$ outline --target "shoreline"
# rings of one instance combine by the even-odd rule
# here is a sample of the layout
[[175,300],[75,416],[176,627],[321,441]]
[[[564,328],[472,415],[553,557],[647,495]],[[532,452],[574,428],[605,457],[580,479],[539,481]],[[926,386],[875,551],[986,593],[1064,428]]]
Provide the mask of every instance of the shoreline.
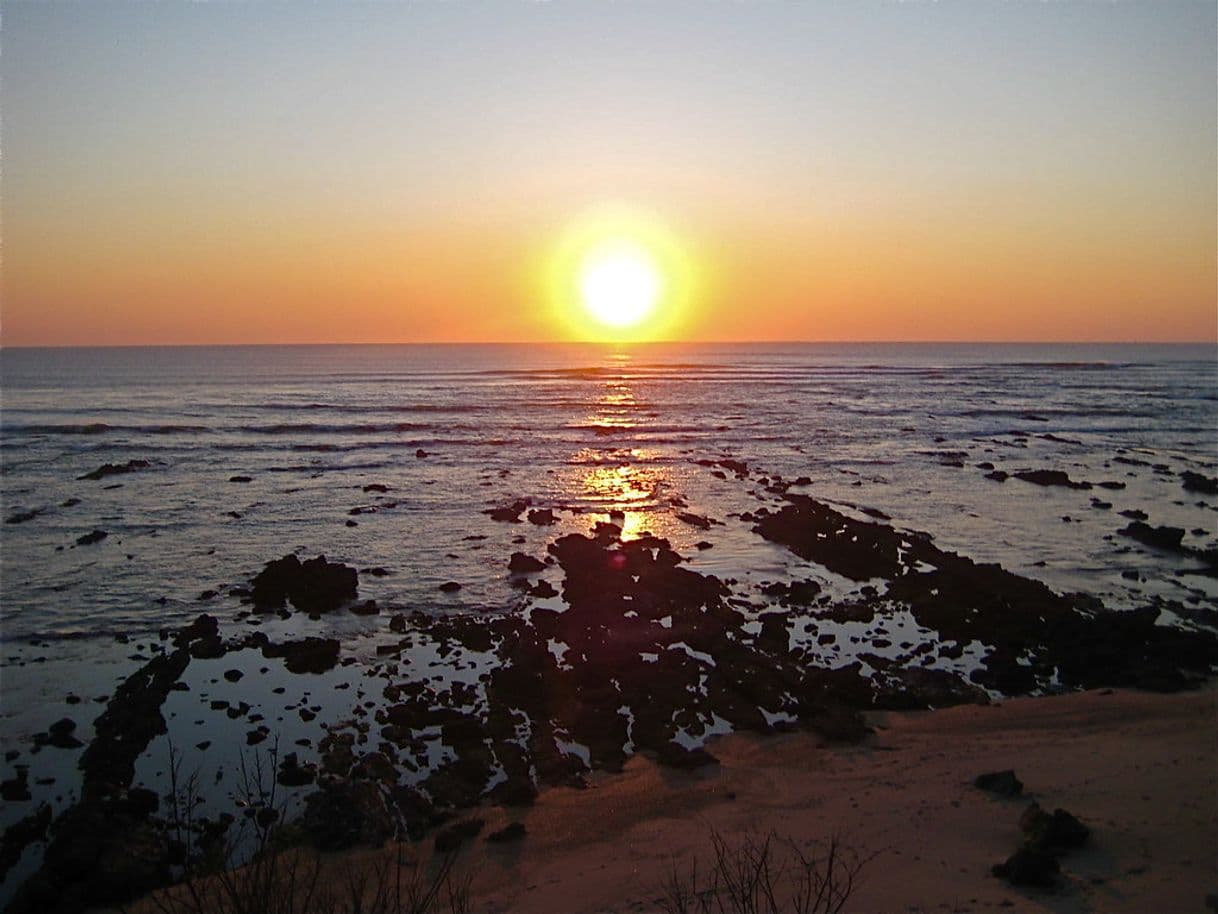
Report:
[[[806,730],[774,735],[734,734],[716,738],[710,746],[721,763],[691,772],[674,771],[635,755],[620,773],[597,776],[586,790],[559,787],[544,791],[529,809],[480,808],[469,813],[487,819],[483,835],[518,820],[529,830],[523,841],[497,849],[479,839],[458,864],[474,868],[472,910],[483,912],[591,912],[659,910],[660,887],[674,860],[709,859],[711,828],[730,839],[771,829],[802,842],[840,836],[846,845],[878,856],[866,868],[846,911],[1029,911],[1082,912],[1204,911],[1207,896],[1218,892],[1218,864],[1208,852],[1218,840],[1218,682],[1171,695],[1120,690],[1102,690],[925,711],[869,713],[876,734],[858,746],[829,746]],[[1019,816],[1033,799],[1047,810],[1065,807],[1093,830],[1088,843],[1062,857],[1062,888],[1054,893],[1014,887],[990,875],[990,867],[1011,855],[1020,841]],[[1025,784],[1023,797],[998,798],[971,785],[977,774],[1011,767]],[[350,863],[373,858],[375,851],[345,855]]]

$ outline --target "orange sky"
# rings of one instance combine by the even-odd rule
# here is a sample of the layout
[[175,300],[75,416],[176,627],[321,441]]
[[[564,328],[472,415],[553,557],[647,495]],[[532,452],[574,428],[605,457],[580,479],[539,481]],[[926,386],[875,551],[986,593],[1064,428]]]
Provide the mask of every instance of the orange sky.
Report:
[[735,7],[695,16],[696,8],[567,10],[324,6],[289,16],[274,7],[6,7],[0,70],[6,89],[1,340],[5,345],[493,341],[551,340],[581,335],[579,322],[558,320],[549,275],[569,227],[607,202],[626,202],[663,228],[687,268],[684,311],[663,333],[691,340],[959,340],[1210,341],[1218,338],[1213,5],[1016,5],[969,10],[897,5],[866,10]]

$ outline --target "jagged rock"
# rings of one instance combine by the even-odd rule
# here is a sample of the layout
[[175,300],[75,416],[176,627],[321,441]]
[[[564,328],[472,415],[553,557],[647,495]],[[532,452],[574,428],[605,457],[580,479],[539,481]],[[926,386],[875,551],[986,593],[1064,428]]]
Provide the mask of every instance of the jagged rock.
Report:
[[109,476],[134,472],[138,470],[149,468],[151,465],[147,460],[135,459],[119,465],[106,463],[96,469],[76,478],[80,480],[99,480]]
[[1000,771],[986,773],[975,777],[974,786],[985,791],[1006,797],[1013,797],[1022,793],[1023,784],[1016,776],[1013,770],[1009,769]]
[[436,834],[434,841],[436,851],[445,854],[456,851],[464,841],[478,835],[484,826],[484,819],[473,818],[456,823],[443,829]]
[[677,512],[675,516],[683,522],[702,530],[709,530],[712,525],[712,521],[709,518],[689,512]]
[[278,644],[270,643],[263,645],[261,649],[263,656],[269,659],[283,658],[288,671],[294,673],[309,673],[320,674],[332,669],[337,663],[340,650],[340,642],[336,639],[309,637],[296,641],[290,641]]
[[508,565],[509,571],[513,574],[520,574],[525,575],[539,572],[545,569],[545,563],[529,555],[519,552],[513,552],[510,558]]
[[529,506],[530,502],[525,499],[520,499],[507,506],[494,508],[483,511],[483,513],[489,515],[492,520],[503,522],[516,523],[520,523],[520,516]]
[[527,520],[534,525],[551,525],[557,523],[558,519],[551,509],[537,509],[528,511]]
[[1183,487],[1186,491],[1197,492],[1209,495],[1218,495],[1218,478],[1210,477],[1191,471],[1185,470],[1180,475]]
[[1155,548],[1171,551],[1181,551],[1183,537],[1186,531],[1181,528],[1166,526],[1153,527],[1141,521],[1135,520],[1117,532],[1121,535],[1128,537]]
[[521,822],[514,822],[507,825],[503,828],[490,833],[486,836],[485,841],[492,843],[502,843],[519,840],[525,836],[527,832],[526,826]]
[[327,784],[306,799],[304,812],[300,820],[301,828],[312,845],[322,851],[342,850],[358,845],[379,846],[394,833],[393,818],[378,787],[368,782],[352,781],[341,781]]
[[322,556],[302,562],[292,554],[271,562],[252,580],[252,597],[255,608],[272,609],[282,606],[286,600],[300,610],[311,613],[322,613],[334,610],[358,597],[358,575],[356,569],[341,563],[330,563]]
[[25,850],[30,844],[46,840],[47,830],[52,818],[52,809],[48,803],[42,802],[36,811],[15,822],[6,829],[0,839],[0,882],[3,882],[9,871],[21,858]]
[[994,865],[991,870],[992,874],[1015,885],[1026,885],[1043,888],[1052,888],[1056,886],[1060,868],[1058,861],[1052,854],[1028,848],[1021,848],[1003,863]]
[[1074,481],[1065,472],[1058,470],[1041,470],[1019,471],[1012,475],[1018,479],[1041,486],[1057,486],[1083,490],[1088,490],[1092,488],[1091,483],[1083,481]]
[[1036,850],[1051,853],[1081,846],[1086,842],[1091,831],[1075,817],[1064,809],[1058,808],[1051,815],[1047,813],[1036,803],[1032,803],[1023,813],[1019,823],[1024,835],[1026,846]]
[[286,753],[281,761],[277,776],[278,783],[284,786],[293,787],[305,786],[314,782],[316,778],[316,769],[314,765],[300,765],[296,752]]

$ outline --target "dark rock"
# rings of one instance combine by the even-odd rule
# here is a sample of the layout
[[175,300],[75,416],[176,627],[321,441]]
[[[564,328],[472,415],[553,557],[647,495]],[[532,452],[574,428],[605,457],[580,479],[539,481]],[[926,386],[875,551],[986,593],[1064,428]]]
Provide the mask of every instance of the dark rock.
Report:
[[361,490],[366,493],[385,493],[390,489],[387,485],[376,483],[364,485]]
[[1005,480],[1009,478],[1009,474],[1007,472],[1000,470],[994,470],[985,474],[985,478],[987,478],[999,482],[1005,482]]
[[702,530],[707,530],[712,526],[712,522],[709,518],[689,512],[677,512],[675,516],[683,522]]
[[231,669],[224,672],[223,677],[226,680],[234,683],[240,680],[244,674],[239,669]]
[[550,598],[558,595],[557,589],[547,581],[542,580],[538,582],[529,589],[529,594],[538,598]]
[[1127,509],[1119,512],[1119,514],[1130,519],[1140,521],[1144,521],[1148,520],[1148,515],[1143,511],[1135,509]]
[[1180,477],[1185,491],[1197,492],[1209,495],[1218,495],[1218,478],[1210,477],[1191,471],[1181,471]]
[[13,778],[0,782],[0,797],[7,802],[18,802],[32,799],[28,789],[28,768],[24,766],[18,766]]
[[247,483],[252,482],[252,477],[244,475],[234,475],[229,478],[229,482],[236,483]]
[[1023,832],[1026,846],[1039,851],[1050,853],[1078,847],[1085,843],[1091,831],[1070,813],[1063,809],[1058,808],[1051,815],[1044,812],[1037,803],[1032,803],[1024,812],[1020,819],[1020,826]]
[[526,826],[521,822],[513,822],[503,828],[488,834],[484,840],[490,843],[502,843],[519,840],[525,836],[527,832]]
[[302,830],[312,845],[322,851],[342,850],[358,845],[379,846],[394,833],[393,818],[378,787],[372,783],[360,781],[340,781],[325,784],[306,799],[304,812],[300,820]]
[[358,575],[355,569],[344,564],[329,562],[322,556],[302,562],[294,555],[288,555],[281,559],[272,561],[252,580],[252,598],[255,606],[262,609],[281,607],[288,600],[299,610],[311,613],[323,613],[333,610],[358,597]]
[[454,593],[462,589],[462,585],[460,583],[453,581],[448,581],[439,585],[438,589],[442,592],[447,593]]
[[429,452],[421,448],[417,448],[415,454],[416,458],[421,459],[425,458],[429,456]]
[[10,870],[21,858],[26,848],[31,844],[46,840],[47,830],[52,818],[52,810],[49,804],[44,802],[40,804],[36,811],[15,822],[6,829],[0,839],[0,884],[4,880]]
[[284,786],[291,787],[304,786],[313,783],[316,779],[316,767],[312,765],[300,765],[296,752],[286,753],[281,762],[277,776],[278,783]]
[[355,604],[350,607],[350,612],[357,615],[366,616],[377,615],[380,611],[376,600],[370,599],[361,603]]
[[1073,481],[1065,472],[1057,470],[1041,470],[1019,471],[1013,474],[1015,478],[1041,486],[1057,486],[1085,490],[1093,488],[1090,483],[1083,481]]
[[973,785],[982,790],[1006,797],[1013,797],[1022,793],[1023,784],[1016,776],[1013,770],[1009,769],[1000,771],[987,773],[977,776]]
[[490,516],[492,520],[503,522],[520,523],[520,514],[524,512],[529,506],[529,501],[520,499],[507,506],[485,510],[484,513]]
[[95,544],[105,539],[108,535],[107,531],[95,530],[76,538],[76,545],[88,545]]
[[465,840],[473,838],[481,831],[485,824],[483,820],[475,818],[462,821],[449,826],[438,832],[435,837],[435,848],[437,852],[444,854],[456,851]]
[[42,513],[42,509],[33,509],[28,511],[22,511],[16,512],[6,518],[5,523],[10,524],[17,524],[26,522],[33,519]]
[[48,746],[65,749],[72,749],[82,747],[83,743],[72,734],[77,725],[74,721],[66,717],[57,721],[50,726],[47,733],[35,734],[33,740],[35,746]]
[[544,570],[546,566],[543,562],[529,555],[519,552],[514,552],[511,556],[508,565],[509,571],[513,574],[533,574]]
[[1180,551],[1185,530],[1181,528],[1166,526],[1153,527],[1141,521],[1134,521],[1117,532],[1120,535],[1128,537],[1155,548],[1170,551]]
[[657,760],[669,767],[688,770],[719,764],[719,759],[702,747],[687,748],[675,743],[669,742],[661,745],[657,751]]
[[529,522],[535,525],[551,525],[557,523],[558,519],[551,509],[535,509],[528,512],[527,518]]
[[992,874],[1015,885],[1024,885],[1042,888],[1054,888],[1061,870],[1058,861],[1052,854],[1024,847],[1020,849],[1003,863],[994,865],[991,870]]
[[263,656],[269,659],[283,658],[288,671],[294,673],[308,673],[319,674],[330,670],[337,664],[340,648],[339,640],[314,637],[308,637],[301,640],[285,642],[280,644],[269,643],[261,647]]
[[107,463],[91,472],[78,477],[77,480],[99,480],[109,476],[129,473],[148,468],[152,465],[146,460],[128,460],[125,464],[117,465]]

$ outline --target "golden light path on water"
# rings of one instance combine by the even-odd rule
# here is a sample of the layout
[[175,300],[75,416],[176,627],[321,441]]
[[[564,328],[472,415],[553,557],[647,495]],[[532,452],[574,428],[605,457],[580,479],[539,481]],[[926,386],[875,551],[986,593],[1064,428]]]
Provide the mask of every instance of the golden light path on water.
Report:
[[[611,465],[600,464],[586,469],[579,481],[579,495],[593,511],[605,513],[608,521],[621,528],[620,539],[634,539],[646,533],[659,534],[658,524],[666,515],[656,510],[665,500],[665,491],[671,484],[662,470],[652,462],[658,453],[632,446],[624,451],[608,448],[622,457]],[[607,382],[593,409],[580,423],[587,427],[607,430],[610,441],[615,434],[642,427],[639,411],[642,407],[628,382],[620,378],[613,378]],[[628,353],[614,352],[610,358],[624,368],[632,358]],[[601,460],[603,452],[585,451],[584,456]]]

